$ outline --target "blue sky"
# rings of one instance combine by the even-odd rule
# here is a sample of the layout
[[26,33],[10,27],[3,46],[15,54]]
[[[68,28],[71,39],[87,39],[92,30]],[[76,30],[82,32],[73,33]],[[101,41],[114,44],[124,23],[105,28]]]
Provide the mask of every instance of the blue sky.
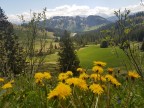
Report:
[[105,17],[113,16],[114,11],[119,9],[123,10],[126,8],[132,10],[132,12],[142,11],[144,10],[144,6],[141,6],[140,4],[140,0],[0,0],[0,4],[1,8],[5,11],[5,13],[8,17],[10,22],[18,23],[19,21],[17,15],[24,15],[26,21],[30,19],[30,10],[32,10],[32,12],[41,12],[43,8],[45,8],[46,7],[48,11],[47,12],[47,16],[48,18],[54,16],[67,16],[86,15],[84,16],[93,15],[99,15]]

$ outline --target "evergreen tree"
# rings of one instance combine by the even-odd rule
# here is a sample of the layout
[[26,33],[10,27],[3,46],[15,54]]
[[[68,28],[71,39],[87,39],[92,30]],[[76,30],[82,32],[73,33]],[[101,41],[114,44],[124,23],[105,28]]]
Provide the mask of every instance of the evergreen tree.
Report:
[[0,68],[0,73],[1,71],[3,75],[7,75],[9,73],[19,74],[25,66],[25,60],[23,54],[23,48],[19,46],[18,39],[16,35],[14,34],[13,25],[9,22],[8,22],[7,18],[4,13],[2,9],[0,7],[0,65],[1,63]]
[[74,75],[75,75],[79,74],[76,72],[76,70],[79,66],[80,61],[79,60],[76,54],[72,41],[70,37],[70,35],[66,30],[64,33],[64,37],[63,35],[60,41],[60,47],[59,58],[60,56],[59,60],[60,70],[61,72],[72,71]]

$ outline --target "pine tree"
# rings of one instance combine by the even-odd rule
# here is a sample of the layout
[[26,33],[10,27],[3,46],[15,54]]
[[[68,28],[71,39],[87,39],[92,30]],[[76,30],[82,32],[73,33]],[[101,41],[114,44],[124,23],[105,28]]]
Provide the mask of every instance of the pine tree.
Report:
[[74,46],[70,37],[70,34],[66,31],[65,30],[64,35],[61,39],[60,42],[60,47],[59,58],[60,56],[59,60],[60,70],[61,72],[72,71],[74,75],[77,75],[78,73],[77,74],[76,70],[79,66],[80,61],[79,60],[77,56],[75,51]]
[[17,74],[21,73],[23,69],[25,66],[25,59],[23,55],[23,48],[21,47],[20,46],[18,42],[18,38],[14,33],[13,25],[9,22],[8,22],[7,18],[4,13],[2,9],[0,7],[0,65],[1,63],[0,68],[0,73],[1,71],[3,75],[7,75],[8,73],[12,73]]

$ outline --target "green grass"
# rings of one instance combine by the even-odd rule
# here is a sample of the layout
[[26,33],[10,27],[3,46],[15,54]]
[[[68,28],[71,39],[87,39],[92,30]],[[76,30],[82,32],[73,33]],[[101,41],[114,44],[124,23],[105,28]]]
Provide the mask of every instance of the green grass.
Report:
[[124,55],[123,51],[118,48],[116,48],[117,51],[121,59],[120,59],[118,58],[114,52],[114,49],[112,48],[101,48],[97,45],[90,45],[90,46],[80,49],[77,53],[80,60],[80,65],[85,68],[89,69],[92,68],[93,64],[93,61],[102,61],[107,63],[108,64],[107,67],[122,67],[123,65],[121,60],[122,60],[122,59],[127,60],[126,56]]
[[[46,39],[45,46],[45,50],[46,52],[49,48],[52,41],[53,48],[54,46],[55,48],[55,44],[58,48],[59,44],[58,42],[54,42],[54,39]],[[35,45],[35,47],[37,50],[41,48],[40,44],[41,44],[39,40],[37,38]],[[43,41],[43,43],[44,43],[44,42]]]
[[[123,62],[122,64],[122,60],[126,60],[124,61],[128,62],[126,57],[122,50],[118,48],[116,48],[117,53],[118,51],[119,57],[119,58],[117,57],[115,53],[114,48],[100,48],[99,45],[89,45],[89,46],[82,48],[81,49],[77,51],[78,56],[80,60],[80,66],[82,66],[84,68],[91,69],[93,65],[93,61],[102,61],[107,63],[108,64],[107,67],[124,67]],[[58,59],[58,56],[56,52],[55,54],[47,55],[45,61],[46,62],[52,63],[56,63]]]
[[57,62],[58,60],[58,55],[57,54],[59,53],[55,52],[57,53],[51,54],[46,56],[45,61],[46,62]]
[[[89,46],[82,48],[81,49],[77,51],[78,56],[80,60],[80,66],[84,67],[82,68],[91,69],[93,66],[93,61],[102,61],[107,63],[107,67],[116,67],[114,68],[118,67],[125,68],[123,64],[122,60],[125,60],[126,64],[128,62],[126,57],[122,50],[118,48],[116,48],[116,52],[117,51],[119,55],[119,59],[114,52],[115,52],[114,49],[115,48],[100,48],[99,45],[89,45]],[[46,63],[44,64],[56,64],[58,60],[58,57],[57,52],[53,54],[51,54],[46,56],[45,61]]]

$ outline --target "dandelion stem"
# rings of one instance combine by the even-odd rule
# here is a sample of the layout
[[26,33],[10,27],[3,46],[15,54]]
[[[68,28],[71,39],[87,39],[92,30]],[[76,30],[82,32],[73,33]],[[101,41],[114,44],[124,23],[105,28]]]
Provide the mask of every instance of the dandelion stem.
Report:
[[52,104],[52,107],[55,105],[56,101],[55,99]]
[[74,108],[77,108],[75,104],[75,101],[72,95],[71,97],[70,95],[71,103],[72,104]]
[[110,83],[108,83],[108,87],[107,96],[107,108],[109,108],[110,104]]
[[96,99],[95,108],[98,108],[98,104],[99,94],[98,97]]

